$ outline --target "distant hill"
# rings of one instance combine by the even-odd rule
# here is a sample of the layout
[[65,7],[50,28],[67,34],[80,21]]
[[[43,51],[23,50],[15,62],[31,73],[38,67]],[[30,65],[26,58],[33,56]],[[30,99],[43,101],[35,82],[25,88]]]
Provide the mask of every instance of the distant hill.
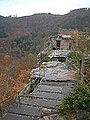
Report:
[[0,20],[4,18],[4,17],[0,15]]
[[[62,15],[54,15],[50,13],[46,13],[36,14],[30,16],[18,17],[4,17],[0,16],[0,34],[1,32],[0,38],[0,42],[1,48],[3,47],[2,53],[3,52],[7,52],[13,56],[22,56],[23,54],[27,54],[26,55],[31,52],[33,53],[37,52],[36,53],[40,52],[41,49],[43,49],[44,45],[45,42],[48,41],[48,36],[52,35],[56,35],[58,32],[58,28],[76,29],[84,31],[87,29],[88,31],[90,28],[90,7],[89,9],[85,8],[80,8],[82,9],[78,9],[70,11],[68,14]],[[19,54],[16,54],[17,52]],[[7,51],[6,49],[7,47]],[[15,52],[16,50],[16,53]]]

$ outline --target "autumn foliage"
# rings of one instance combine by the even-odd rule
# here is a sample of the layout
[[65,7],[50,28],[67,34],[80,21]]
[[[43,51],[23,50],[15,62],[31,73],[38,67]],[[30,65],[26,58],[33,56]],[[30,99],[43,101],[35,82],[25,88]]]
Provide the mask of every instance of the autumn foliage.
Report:
[[5,99],[9,98],[9,97],[14,95],[23,88],[25,87],[25,85],[29,82],[30,76],[30,72],[35,65],[37,61],[36,57],[32,57],[34,56],[33,54],[31,58],[29,57],[24,57],[20,59],[15,62],[15,66],[13,62],[10,63],[11,60],[9,59],[11,59],[9,55],[5,55],[3,58],[2,62],[1,60],[0,69],[0,102],[4,101]]
[[5,55],[2,63],[4,66],[7,66],[10,59],[10,56],[9,55]]

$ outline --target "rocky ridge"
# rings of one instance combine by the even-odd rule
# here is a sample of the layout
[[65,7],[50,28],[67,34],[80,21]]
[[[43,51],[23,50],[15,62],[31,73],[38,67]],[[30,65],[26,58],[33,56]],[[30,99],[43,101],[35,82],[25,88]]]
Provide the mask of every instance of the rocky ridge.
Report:
[[[37,68],[32,70],[31,75],[31,83],[33,83],[33,81],[35,85],[35,79],[37,81],[38,81],[37,87],[36,85],[34,89],[32,92],[28,92],[26,91],[31,89],[26,89],[25,88],[26,92],[25,91],[21,93],[20,94],[16,99],[14,104],[12,104],[8,107],[7,114],[2,120],[39,120],[57,120],[61,119],[59,115],[58,116],[57,109],[62,103],[62,101],[64,98],[69,92],[69,91],[73,91],[73,87],[74,87],[76,81],[74,77],[75,76],[75,72],[73,68],[69,66],[66,62],[52,61],[48,61],[50,62],[44,62]],[[64,118],[62,118],[62,120],[64,120]],[[27,85],[29,86],[28,88],[31,86]]]

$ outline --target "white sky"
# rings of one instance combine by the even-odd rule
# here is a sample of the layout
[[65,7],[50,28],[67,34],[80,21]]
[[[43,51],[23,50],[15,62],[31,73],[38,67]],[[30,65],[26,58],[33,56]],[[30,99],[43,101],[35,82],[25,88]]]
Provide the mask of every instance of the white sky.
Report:
[[17,14],[18,17],[23,16],[31,15],[37,13],[45,13],[60,14],[65,14],[69,12],[71,10],[85,7],[90,8],[90,0],[0,0],[0,15],[6,16],[13,15]]

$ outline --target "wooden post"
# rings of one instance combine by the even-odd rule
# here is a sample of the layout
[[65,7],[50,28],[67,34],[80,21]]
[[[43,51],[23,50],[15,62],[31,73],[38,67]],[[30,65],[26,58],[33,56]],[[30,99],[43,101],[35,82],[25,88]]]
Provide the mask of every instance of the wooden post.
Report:
[[18,97],[19,103],[20,105],[20,97],[18,92]]
[[84,74],[84,55],[82,53],[80,63],[80,69],[79,73],[80,71],[80,77],[82,81],[84,77],[84,76],[83,72]]

